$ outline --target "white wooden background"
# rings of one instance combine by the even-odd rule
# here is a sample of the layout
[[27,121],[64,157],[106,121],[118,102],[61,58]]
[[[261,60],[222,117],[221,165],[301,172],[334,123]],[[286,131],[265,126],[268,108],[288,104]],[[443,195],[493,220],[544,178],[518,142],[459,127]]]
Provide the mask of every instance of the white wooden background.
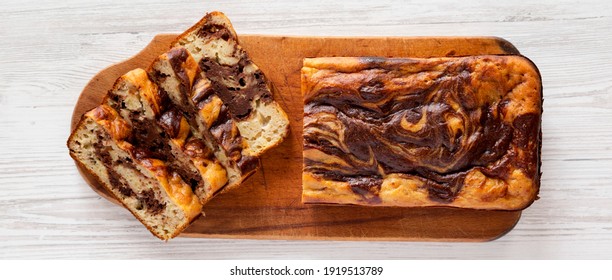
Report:
[[[510,1],[444,1],[346,1],[256,1],[216,2],[152,0],[128,2],[124,0],[86,1],[51,1],[3,0],[0,9],[0,258],[268,258],[513,258],[612,258],[612,6],[610,1],[525,1],[521,3],[505,3]],[[509,234],[495,241],[486,243],[337,242],[309,241],[274,241],[177,238],[166,244],[155,239],[126,211],[99,197],[81,179],[65,147],[72,109],[82,88],[95,73],[138,52],[156,33],[177,33],[189,27],[208,11],[224,11],[233,22],[239,34],[384,36],[430,36],[494,35],[508,39],[537,64],[542,74],[545,98],[543,124],[543,173],[540,199],[524,212],[519,224]]]

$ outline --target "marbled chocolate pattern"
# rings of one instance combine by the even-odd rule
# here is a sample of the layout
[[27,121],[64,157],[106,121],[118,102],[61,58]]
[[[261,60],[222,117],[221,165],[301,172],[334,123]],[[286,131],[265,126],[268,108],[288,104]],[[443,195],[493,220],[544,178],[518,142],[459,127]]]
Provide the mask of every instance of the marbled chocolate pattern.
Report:
[[539,138],[541,107],[540,85],[524,77],[540,76],[528,60],[515,56],[482,56],[475,57],[418,59],[346,58],[323,58],[307,60],[303,69],[304,117],[304,170],[324,180],[347,182],[354,193],[361,195],[368,204],[382,203],[377,197],[384,178],[395,173],[417,177],[427,191],[431,200],[447,203],[452,202],[462,189],[467,173],[476,169],[490,178],[504,180],[516,169],[521,169],[526,176],[539,183]]

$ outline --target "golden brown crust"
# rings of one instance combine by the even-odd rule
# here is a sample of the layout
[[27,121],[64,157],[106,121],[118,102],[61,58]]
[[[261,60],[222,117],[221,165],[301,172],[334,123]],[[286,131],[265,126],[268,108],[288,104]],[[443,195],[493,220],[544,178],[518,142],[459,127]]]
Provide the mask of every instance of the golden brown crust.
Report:
[[349,58],[325,58],[305,59],[302,71],[302,91],[305,103],[303,201],[307,203],[340,203],[379,206],[403,206],[407,207],[444,206],[467,208],[512,210],[525,208],[536,199],[539,188],[539,157],[541,110],[542,102],[540,77],[536,67],[528,60],[519,56],[478,56],[472,57],[419,59]]

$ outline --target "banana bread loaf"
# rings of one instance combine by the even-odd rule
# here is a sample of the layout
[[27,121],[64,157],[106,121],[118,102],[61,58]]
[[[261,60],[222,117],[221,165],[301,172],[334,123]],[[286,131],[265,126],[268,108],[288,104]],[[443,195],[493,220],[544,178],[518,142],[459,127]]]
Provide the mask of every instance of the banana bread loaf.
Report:
[[376,206],[403,206],[407,207],[444,206],[484,209],[522,209],[531,204],[537,196],[540,180],[540,127],[542,108],[541,81],[537,68],[526,58],[519,56],[474,56],[468,57],[419,59],[403,58],[321,58],[305,59],[302,71],[302,87],[304,102],[304,140],[303,201],[307,203],[334,203]]

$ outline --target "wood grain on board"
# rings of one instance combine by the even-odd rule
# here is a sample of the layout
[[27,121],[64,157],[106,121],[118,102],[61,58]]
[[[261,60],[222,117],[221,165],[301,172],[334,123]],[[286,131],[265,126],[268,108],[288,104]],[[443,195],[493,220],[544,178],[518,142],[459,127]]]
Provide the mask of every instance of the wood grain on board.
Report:
[[[417,208],[305,205],[301,203],[302,136],[302,123],[303,107],[300,89],[300,69],[304,57],[337,56],[432,57],[437,56],[457,56],[487,54],[518,54],[516,48],[505,40],[493,37],[386,37],[382,38],[302,37],[244,35],[239,37],[243,46],[275,87],[275,98],[287,112],[291,123],[291,131],[284,143],[261,156],[262,168],[239,188],[218,196],[204,207],[205,216],[197,220],[181,236],[204,237],[271,239],[376,240],[409,240],[482,241],[491,240],[501,236],[513,228],[520,218],[521,211],[495,211],[443,208]],[[139,67],[146,68],[155,57],[167,50],[176,34],[157,35],[148,46],[132,58],[101,71],[86,85],[73,112],[71,130],[75,126],[83,113],[99,104],[116,79],[127,71]],[[97,193],[110,200],[114,200],[94,181],[83,170],[79,170],[89,184]]]

